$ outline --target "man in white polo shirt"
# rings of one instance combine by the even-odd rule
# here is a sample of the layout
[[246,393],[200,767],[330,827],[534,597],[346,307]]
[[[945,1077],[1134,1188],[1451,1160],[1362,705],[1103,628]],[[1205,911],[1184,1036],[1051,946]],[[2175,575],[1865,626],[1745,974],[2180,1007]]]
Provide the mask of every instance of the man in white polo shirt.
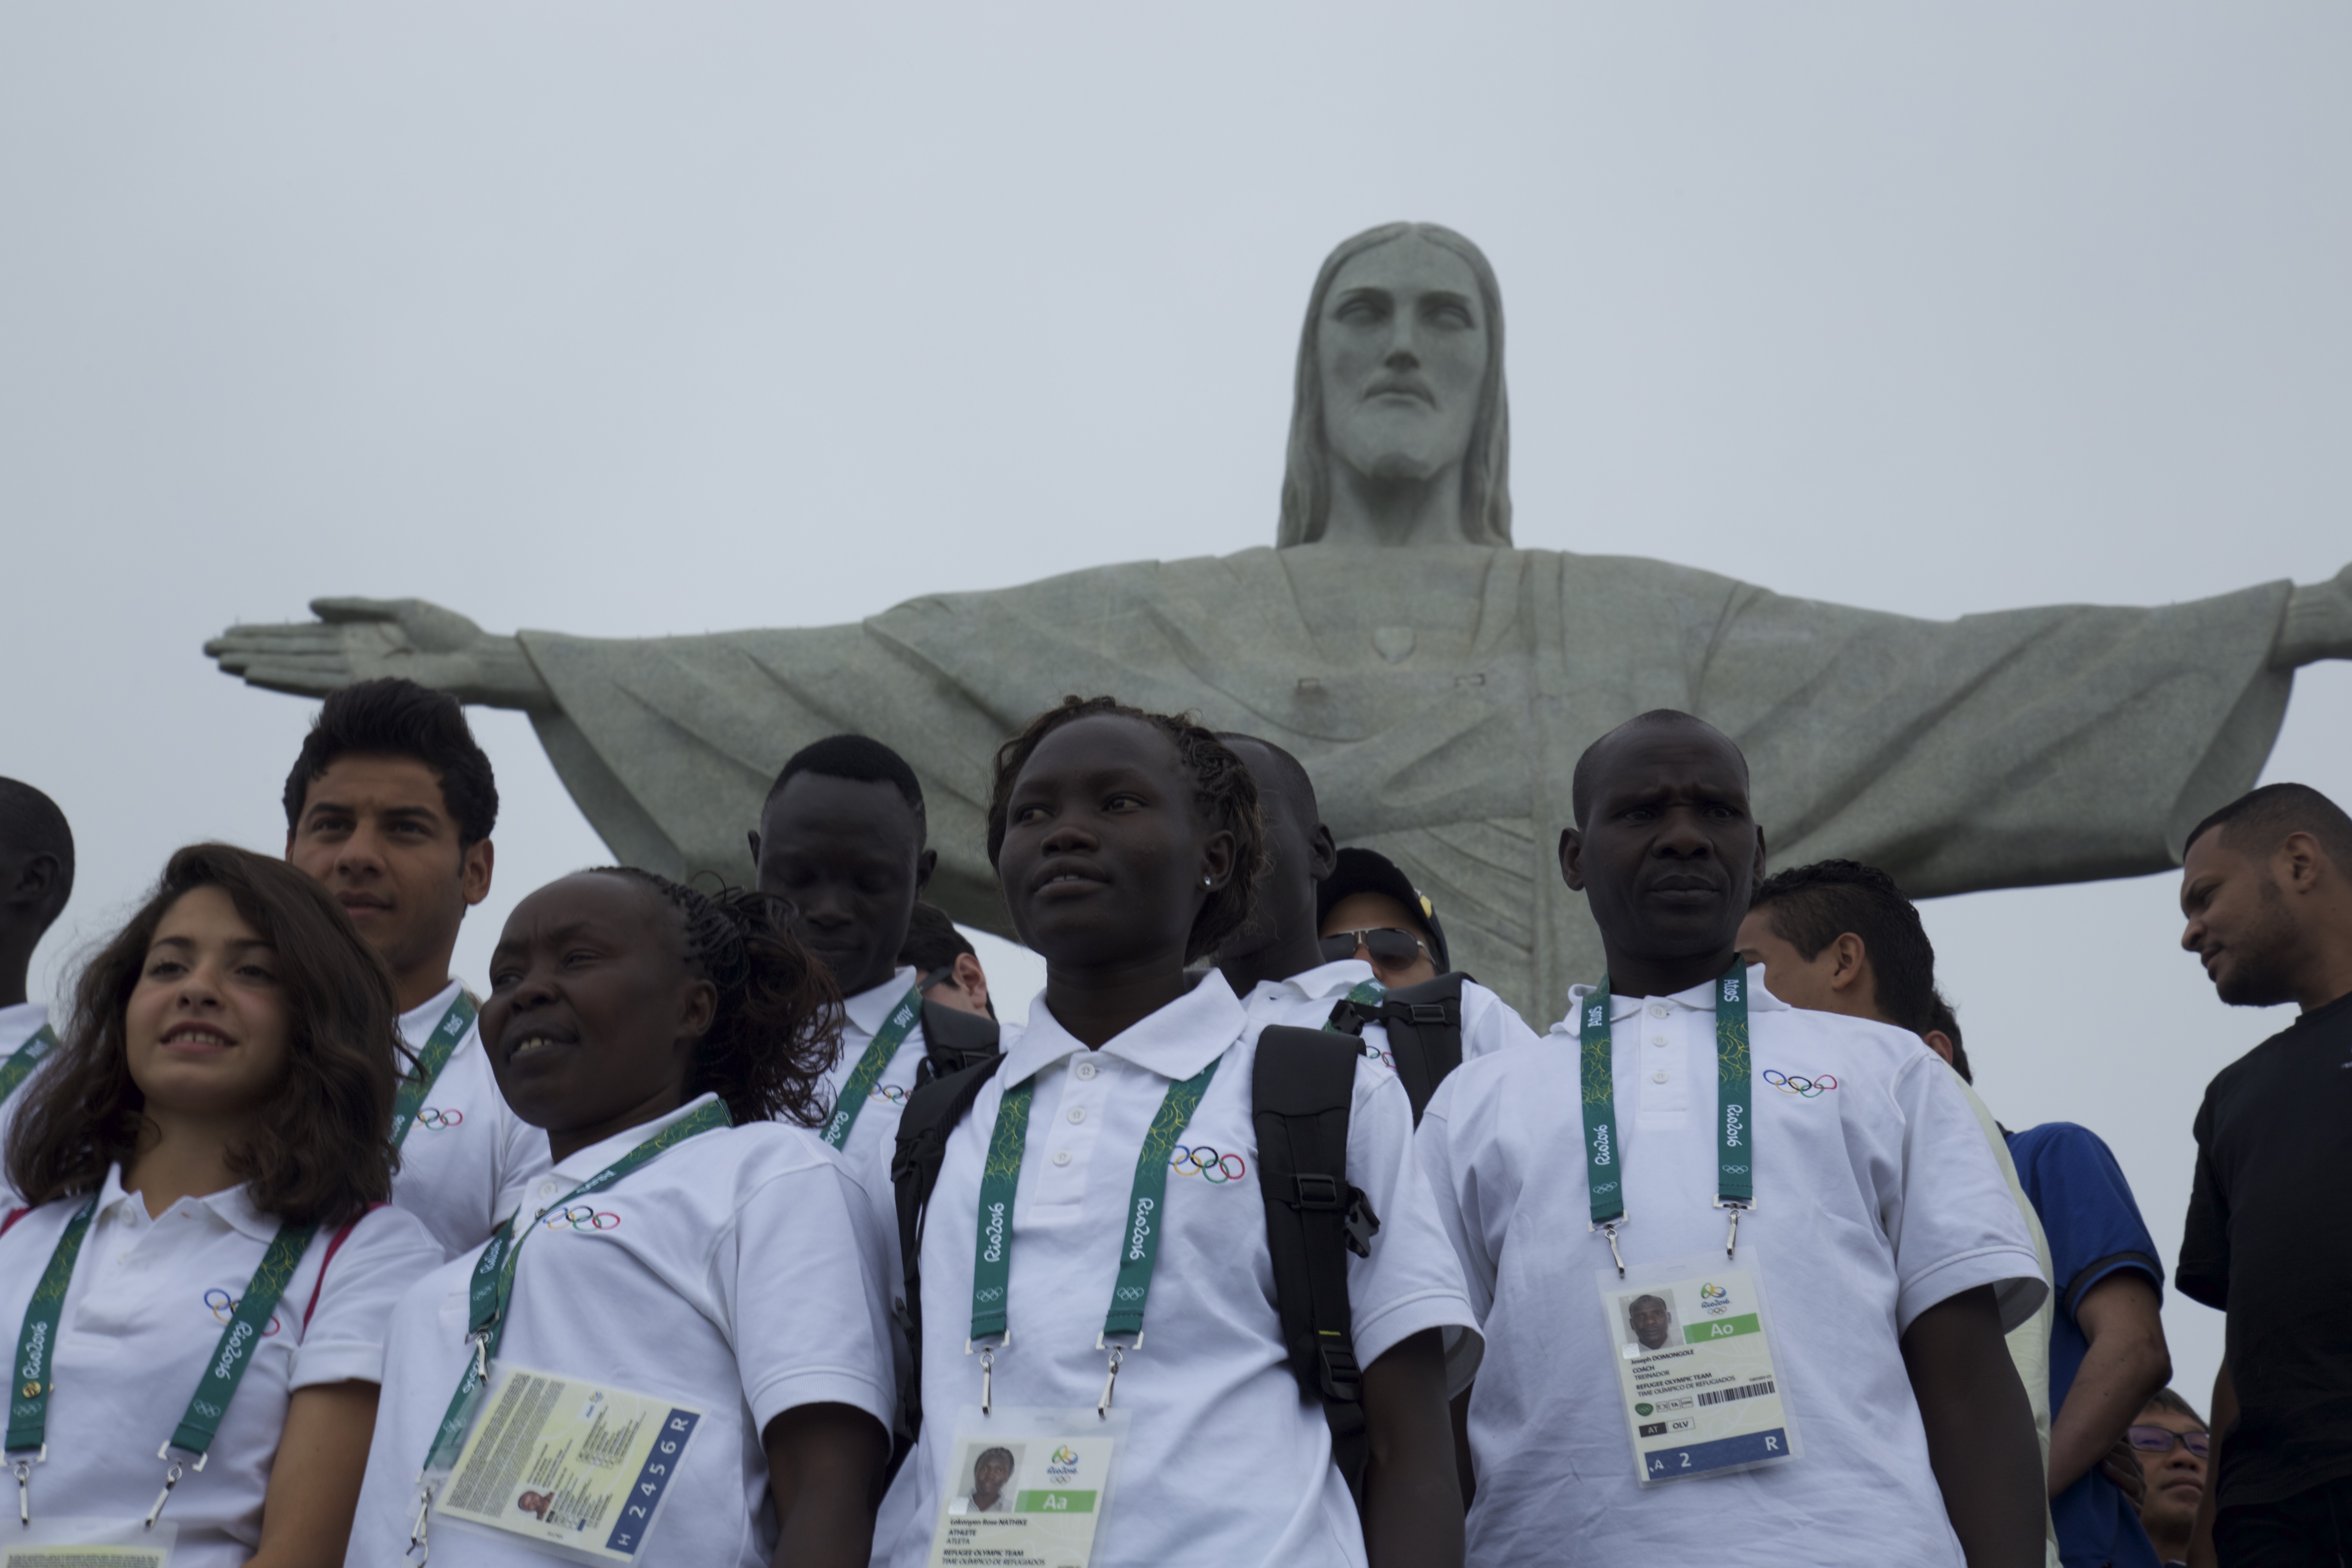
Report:
[[[1351,999],[1375,1008],[1384,993],[1374,965],[1356,956],[1354,941],[1319,936],[1319,888],[1339,863],[1333,835],[1323,823],[1311,779],[1297,759],[1277,745],[1245,734],[1225,733],[1219,737],[1243,759],[1256,784],[1273,857],[1249,924],[1221,946],[1214,962],[1255,1022],[1320,1029]],[[1538,1042],[1539,1037],[1494,993],[1465,975],[1460,981],[1459,1027],[1461,1058],[1465,1060],[1516,1044]],[[1339,1026],[1361,1031],[1367,1055],[1394,1068],[1387,1031],[1380,1022],[1360,1022],[1360,1016],[1339,1016]]]
[[0,776],[0,1208],[14,1207],[17,1200],[5,1173],[8,1136],[24,1088],[57,1045],[45,1004],[27,1000],[32,954],[69,900],[74,874],[74,847],[69,826],[60,809],[44,792],[19,781]]
[[810,953],[828,968],[845,1001],[842,1054],[824,1077],[826,1118],[817,1132],[864,1172],[893,1143],[899,1116],[928,1050],[915,968],[899,963],[918,900],[938,858],[926,845],[927,822],[920,784],[896,751],[865,735],[841,734],[813,742],[786,761],[763,805],[760,826],[749,836],[760,889],[793,905],[795,932]]
[[[1620,727],[1584,753],[1573,781],[1576,826],[1561,836],[1563,876],[1588,897],[1605,944],[1611,986],[1578,997],[1551,1049],[1500,1052],[1463,1065],[1429,1104],[1416,1148],[1483,1321],[1487,1360],[1467,1405],[1467,1442],[1476,1480],[1467,1555],[1485,1568],[1518,1564],[1782,1563],[2027,1568],[2043,1562],[2042,1478],[2033,1421],[2001,1336],[2047,1293],[2029,1236],[1952,1077],[1913,1035],[1871,1021],[1789,1009],[1737,961],[1736,937],[1764,861],[1764,837],[1749,812],[1746,761],[1725,736],[1688,715],[1662,710]],[[1666,1303],[1663,1348],[1652,1350],[1630,1320],[1644,1295]]]
[[449,970],[463,916],[490,891],[497,797],[493,773],[454,698],[404,679],[383,679],[346,687],[328,697],[287,780],[288,861],[325,885],[394,973],[404,1040],[415,1058],[404,1069],[393,1132],[402,1152],[392,1203],[416,1215],[450,1258],[478,1249],[549,1163],[546,1137],[513,1115],[497,1087],[475,1026],[476,1003]]

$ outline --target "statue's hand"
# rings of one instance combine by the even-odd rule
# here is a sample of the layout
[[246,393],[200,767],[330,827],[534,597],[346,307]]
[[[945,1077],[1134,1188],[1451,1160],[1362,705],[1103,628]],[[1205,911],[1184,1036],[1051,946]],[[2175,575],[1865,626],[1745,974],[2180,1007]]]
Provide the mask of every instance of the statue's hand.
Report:
[[268,689],[317,697],[356,681],[385,676],[400,676],[481,705],[550,710],[555,703],[515,637],[489,635],[465,616],[420,599],[324,598],[311,602],[316,623],[234,626],[204,647],[226,672]]
[[2271,663],[2273,668],[2292,669],[2323,659],[2352,659],[2352,565],[2348,565],[2325,584],[2294,585],[2273,648]]

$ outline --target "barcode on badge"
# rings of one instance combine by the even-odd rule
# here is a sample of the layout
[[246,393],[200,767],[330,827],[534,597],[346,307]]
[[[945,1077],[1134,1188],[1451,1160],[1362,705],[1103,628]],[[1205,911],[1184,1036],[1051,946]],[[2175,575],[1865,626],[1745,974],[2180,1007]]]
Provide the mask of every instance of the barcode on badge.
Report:
[[1703,1407],[1773,1394],[1776,1387],[1774,1382],[1768,1380],[1736,1388],[1699,1394],[1696,1397],[1696,1404]]

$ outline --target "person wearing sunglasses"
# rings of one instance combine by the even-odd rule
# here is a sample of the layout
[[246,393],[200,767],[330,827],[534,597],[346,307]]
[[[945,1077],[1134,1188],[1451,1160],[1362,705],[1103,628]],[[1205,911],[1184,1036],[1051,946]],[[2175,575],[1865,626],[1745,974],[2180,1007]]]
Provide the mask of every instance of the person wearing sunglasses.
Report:
[[2161,1562],[2168,1568],[2185,1566],[2196,1518],[2205,1489],[2210,1439],[2207,1425],[2186,1400],[2168,1387],[2158,1390],[2126,1434],[2144,1477],[2145,1493],[2140,1510],[2140,1520]]
[[1444,933],[1429,900],[1419,893],[1399,868],[1374,850],[1354,847],[1339,850],[1331,872],[1318,887],[1318,920],[1326,963],[1352,957],[1370,963],[1384,986],[1394,991],[1424,983],[1450,970]]
[[[1335,850],[1333,834],[1322,821],[1312,780],[1292,754],[1255,736],[1229,733],[1219,736],[1244,762],[1257,784],[1271,856],[1253,920],[1221,945],[1214,962],[1254,1019],[1272,1024],[1339,1029],[1361,1038],[1366,1056],[1395,1070],[1403,1081],[1416,1119],[1438,1082],[1463,1059],[1539,1038],[1505,1002],[1467,976],[1446,973],[1444,939],[1433,913],[1409,930],[1395,924],[1406,906],[1394,896],[1397,889],[1425,911],[1427,907],[1394,866],[1369,850]],[[1416,1001],[1444,1016],[1416,1026],[1410,1005]],[[1332,918],[1358,920],[1355,929],[1335,931]],[[1345,874],[1339,897],[1329,888]]]

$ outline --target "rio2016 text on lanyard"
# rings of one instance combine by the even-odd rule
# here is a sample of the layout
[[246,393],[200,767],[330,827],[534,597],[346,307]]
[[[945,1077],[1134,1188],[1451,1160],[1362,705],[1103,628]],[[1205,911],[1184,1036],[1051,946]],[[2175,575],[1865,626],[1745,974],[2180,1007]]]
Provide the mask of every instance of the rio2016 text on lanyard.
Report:
[[[1729,969],[1715,982],[1717,1090],[1716,1130],[1718,1153],[1717,1207],[1731,1211],[1726,1257],[1735,1254],[1739,1215],[1753,1208],[1752,1074],[1745,967],[1736,956]],[[1605,1235],[1621,1278],[1625,1267],[1616,1241],[1619,1227],[1626,1223],[1622,1131],[1614,1110],[1612,994],[1606,979],[1599,989],[1584,996],[1580,1021],[1580,1081],[1591,1228]]]

